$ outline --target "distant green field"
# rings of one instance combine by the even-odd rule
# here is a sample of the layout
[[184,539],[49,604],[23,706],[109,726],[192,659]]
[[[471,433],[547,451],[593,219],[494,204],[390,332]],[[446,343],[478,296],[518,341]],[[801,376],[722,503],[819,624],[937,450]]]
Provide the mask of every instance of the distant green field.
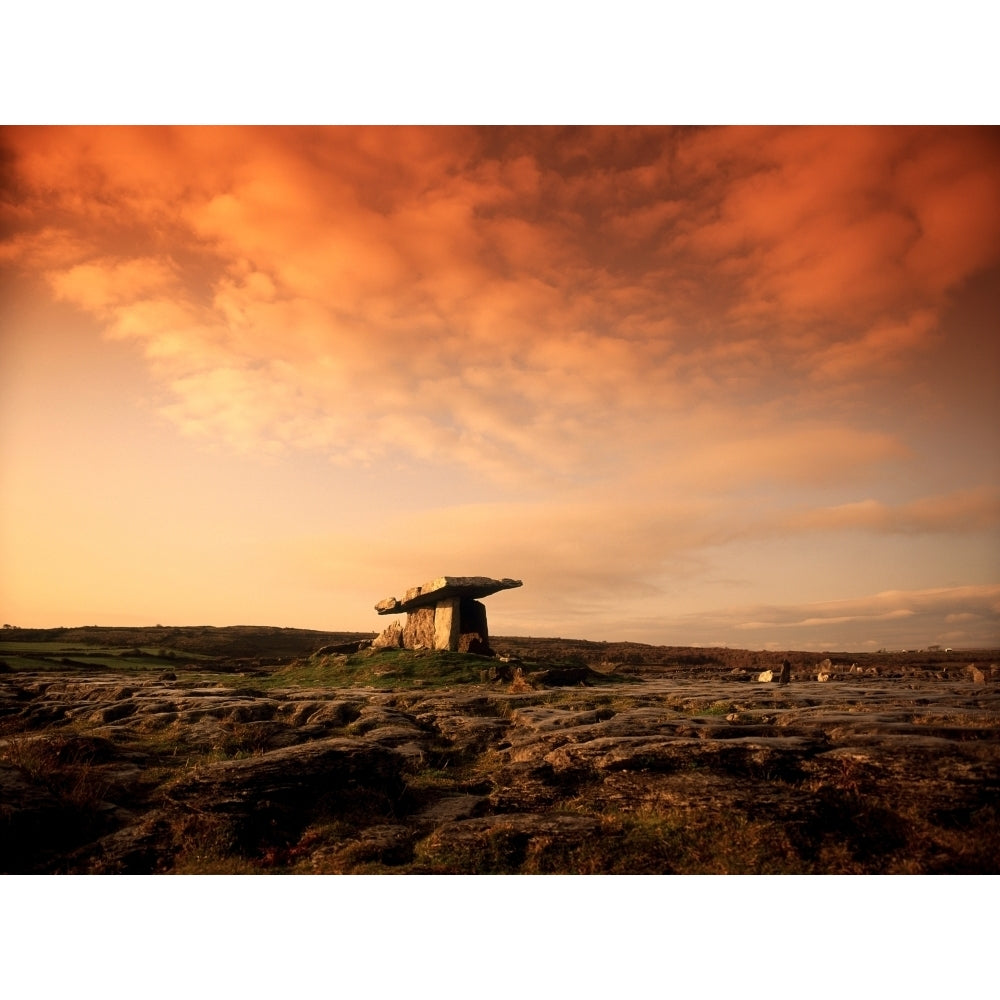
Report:
[[206,654],[151,647],[135,647],[127,649],[108,647],[81,646],[77,643],[62,643],[55,641],[28,642],[22,641],[0,641],[0,660],[12,671],[66,669],[98,669],[116,671],[162,671],[169,668],[180,669],[190,663],[210,665],[216,659]]
[[32,652],[73,656],[91,653],[114,655],[139,650],[146,655],[156,656],[161,651],[173,652],[179,661],[195,661],[201,657],[237,659],[259,658],[288,660],[312,654],[322,647],[372,637],[373,633],[328,632],[267,626],[160,626],[132,628],[88,626],[71,628],[27,629],[6,625],[0,634],[0,656]]
[[12,642],[0,641],[0,655],[9,653],[28,652],[46,653],[51,652],[55,653],[84,652],[78,645],[71,646],[65,643],[51,641],[45,642]]
[[170,670],[189,677],[203,671],[234,676],[260,670],[269,671],[302,657],[309,657],[321,647],[357,639],[359,634],[314,632],[306,630],[247,626],[217,627],[198,626],[188,627],[108,628],[90,626],[79,628],[37,629],[6,627],[0,635],[0,672],[46,671],[113,672],[156,675]]

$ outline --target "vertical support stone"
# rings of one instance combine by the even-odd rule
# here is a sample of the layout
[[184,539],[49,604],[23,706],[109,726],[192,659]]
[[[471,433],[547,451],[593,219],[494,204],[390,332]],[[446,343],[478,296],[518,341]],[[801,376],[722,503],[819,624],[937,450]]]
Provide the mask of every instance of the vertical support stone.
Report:
[[417,608],[407,613],[403,634],[403,647],[409,649],[435,649],[435,609],[431,607]]
[[460,617],[459,609],[460,603],[460,598],[453,598],[440,601],[434,607],[434,649],[454,651],[458,649]]
[[457,649],[462,652],[470,652],[482,655],[493,655],[489,645],[489,638],[485,606],[479,601],[469,598],[462,598],[460,602],[460,625]]

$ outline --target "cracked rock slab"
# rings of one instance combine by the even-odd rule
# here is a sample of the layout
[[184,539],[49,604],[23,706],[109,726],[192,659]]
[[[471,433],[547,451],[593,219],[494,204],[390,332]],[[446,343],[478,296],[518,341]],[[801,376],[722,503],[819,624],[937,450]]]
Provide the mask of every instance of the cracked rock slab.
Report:
[[458,598],[478,599],[494,594],[502,590],[516,588],[523,585],[522,581],[509,578],[497,579],[485,577],[468,577],[442,576],[407,590],[402,599],[391,597],[378,602],[374,608],[379,615],[400,613],[426,607],[432,607],[441,601]]

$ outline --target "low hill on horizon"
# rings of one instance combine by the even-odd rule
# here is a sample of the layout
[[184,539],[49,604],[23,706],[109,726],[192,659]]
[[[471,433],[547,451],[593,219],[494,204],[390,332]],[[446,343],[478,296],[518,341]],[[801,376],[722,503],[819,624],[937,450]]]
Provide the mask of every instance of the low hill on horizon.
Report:
[[[330,631],[251,625],[213,626],[87,626],[34,629],[5,625],[0,632],[0,655],[38,652],[95,655],[98,650],[164,658],[191,656],[225,660],[257,660],[264,666],[310,656],[322,648],[355,643],[375,636],[376,632]],[[789,658],[795,666],[811,665],[827,658],[866,663],[905,663],[933,669],[972,657],[997,659],[998,650],[925,650],[864,652],[838,651],[811,652],[791,650],[770,651],[719,647],[680,646],[551,637],[491,636],[491,643],[500,654],[517,657],[573,660],[589,666],[616,666],[625,670],[664,667],[766,670]]]

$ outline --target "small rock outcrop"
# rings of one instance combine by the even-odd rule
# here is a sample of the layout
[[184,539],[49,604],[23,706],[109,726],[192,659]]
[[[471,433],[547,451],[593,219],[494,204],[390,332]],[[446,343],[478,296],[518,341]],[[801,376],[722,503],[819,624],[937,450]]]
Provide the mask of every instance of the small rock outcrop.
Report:
[[504,590],[522,586],[522,581],[508,578],[496,579],[485,577],[458,577],[442,576],[406,591],[403,598],[390,597],[378,602],[374,608],[379,615],[407,613],[405,624],[393,623],[372,642],[373,649],[392,648],[447,650],[491,655],[485,606],[478,599]]
[[403,625],[398,622],[394,622],[374,639],[371,644],[371,648],[375,650],[403,648]]

